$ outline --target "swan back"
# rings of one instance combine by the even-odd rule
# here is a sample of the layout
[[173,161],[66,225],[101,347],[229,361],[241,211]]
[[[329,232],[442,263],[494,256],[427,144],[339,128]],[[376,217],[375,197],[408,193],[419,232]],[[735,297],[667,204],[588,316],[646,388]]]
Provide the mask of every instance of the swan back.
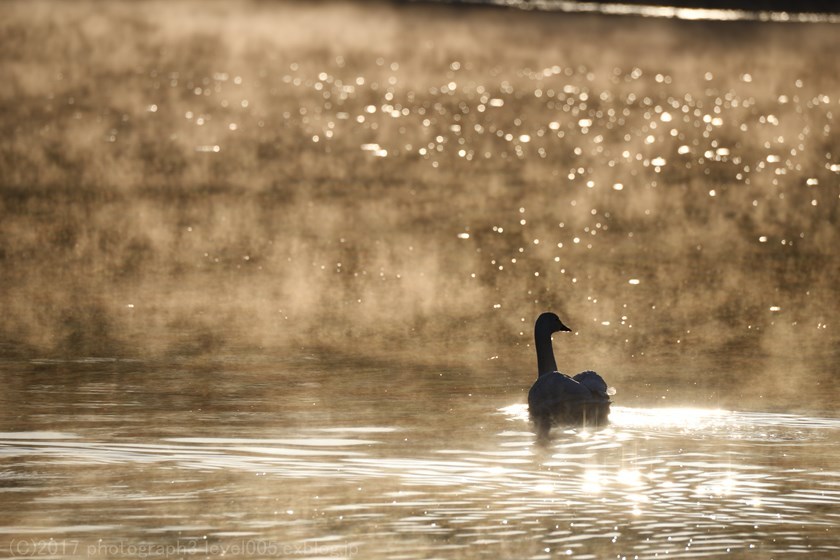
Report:
[[572,377],[558,372],[555,360],[551,337],[552,333],[572,331],[553,313],[547,312],[540,315],[536,321],[534,334],[538,365],[538,379],[530,389],[528,398],[530,415],[542,435],[546,433],[552,424],[597,425],[606,424],[609,413],[610,401],[607,384],[602,377],[593,371],[584,371]]

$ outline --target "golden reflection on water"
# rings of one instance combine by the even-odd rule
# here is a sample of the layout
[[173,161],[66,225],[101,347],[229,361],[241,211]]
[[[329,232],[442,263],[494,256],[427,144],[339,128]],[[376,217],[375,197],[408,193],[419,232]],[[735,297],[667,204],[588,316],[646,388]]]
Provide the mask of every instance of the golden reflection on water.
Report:
[[[610,416],[611,427],[606,429],[607,434],[622,427],[631,428],[660,428],[669,429],[680,428],[688,430],[699,430],[704,428],[721,426],[733,418],[732,414],[722,410],[685,407],[667,408],[630,408],[617,406],[612,408]],[[498,410],[513,419],[522,420],[528,420],[528,409],[527,404],[513,404]],[[578,430],[565,430],[564,433],[574,433],[579,439],[588,439],[591,435],[591,431],[585,428]]]
[[[840,421],[826,418],[694,408],[614,408],[610,426],[599,430],[555,429],[550,443],[538,445],[527,421],[526,405],[503,405],[494,413],[478,404],[458,416],[441,417],[448,430],[427,430],[421,421],[387,425],[388,409],[382,411],[379,424],[353,424],[349,415],[342,425],[312,425],[294,429],[253,426],[243,435],[194,434],[199,426],[178,428],[183,433],[164,437],[110,437],[79,426],[71,431],[0,432],[0,463],[7,490],[3,490],[2,535],[32,538],[60,536],[84,543],[144,540],[164,544],[187,536],[227,544],[237,535],[263,542],[326,542],[335,547],[350,546],[365,558],[393,557],[406,547],[430,556],[470,555],[479,548],[501,554],[539,556],[556,552],[578,558],[723,555],[758,550],[767,555],[807,550],[829,552],[835,543],[825,530],[838,527],[837,455]],[[113,519],[147,519],[131,529]],[[73,510],[73,523],[60,513]],[[476,419],[482,428],[478,434],[472,428]]]
[[718,426],[726,421],[728,415],[726,411],[712,409],[690,408],[661,408],[635,409],[616,407],[611,414],[611,421],[616,425],[622,427],[647,428],[679,428],[691,430],[699,430],[707,427]]

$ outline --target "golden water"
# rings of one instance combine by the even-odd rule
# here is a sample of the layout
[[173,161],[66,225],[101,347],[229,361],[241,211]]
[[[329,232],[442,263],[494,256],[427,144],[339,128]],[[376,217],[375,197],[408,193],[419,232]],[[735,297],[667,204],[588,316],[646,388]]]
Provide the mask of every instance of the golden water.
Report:
[[[797,551],[828,558],[838,550],[836,533],[840,520],[840,420],[801,415],[686,408],[615,406],[610,427],[601,431],[556,430],[550,444],[536,445],[519,389],[497,383],[473,387],[460,372],[362,367],[341,367],[314,355],[304,360],[268,363],[257,360],[158,370],[148,364],[108,362],[29,364],[26,384],[5,391],[0,456],[2,471],[0,546],[12,557],[222,556],[388,558],[501,556],[518,557],[633,558],[723,556],[785,557]],[[416,377],[410,399],[399,384]],[[17,372],[5,372],[4,387]]]

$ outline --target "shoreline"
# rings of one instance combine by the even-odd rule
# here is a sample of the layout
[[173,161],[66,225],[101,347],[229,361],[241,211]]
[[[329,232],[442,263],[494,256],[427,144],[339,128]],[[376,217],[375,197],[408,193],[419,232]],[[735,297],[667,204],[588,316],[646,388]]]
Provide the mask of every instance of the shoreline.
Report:
[[780,6],[778,2],[765,2],[758,6],[748,1],[742,5],[737,2],[722,6],[716,3],[679,0],[672,2],[662,2],[639,0],[627,0],[620,2],[588,2],[568,0],[395,0],[404,4],[442,5],[523,10],[528,11],[568,13],[588,13],[606,16],[641,17],[695,21],[742,21],[792,23],[840,23],[840,6],[830,2],[806,2],[806,8],[800,2]]

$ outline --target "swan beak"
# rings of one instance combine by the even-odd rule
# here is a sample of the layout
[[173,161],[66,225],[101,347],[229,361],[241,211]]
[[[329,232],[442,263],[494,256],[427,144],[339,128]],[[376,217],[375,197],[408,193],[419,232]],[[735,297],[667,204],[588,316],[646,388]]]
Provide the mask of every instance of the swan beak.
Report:
[[560,331],[563,332],[572,332],[572,329],[571,329],[565,325],[561,325],[561,327]]

